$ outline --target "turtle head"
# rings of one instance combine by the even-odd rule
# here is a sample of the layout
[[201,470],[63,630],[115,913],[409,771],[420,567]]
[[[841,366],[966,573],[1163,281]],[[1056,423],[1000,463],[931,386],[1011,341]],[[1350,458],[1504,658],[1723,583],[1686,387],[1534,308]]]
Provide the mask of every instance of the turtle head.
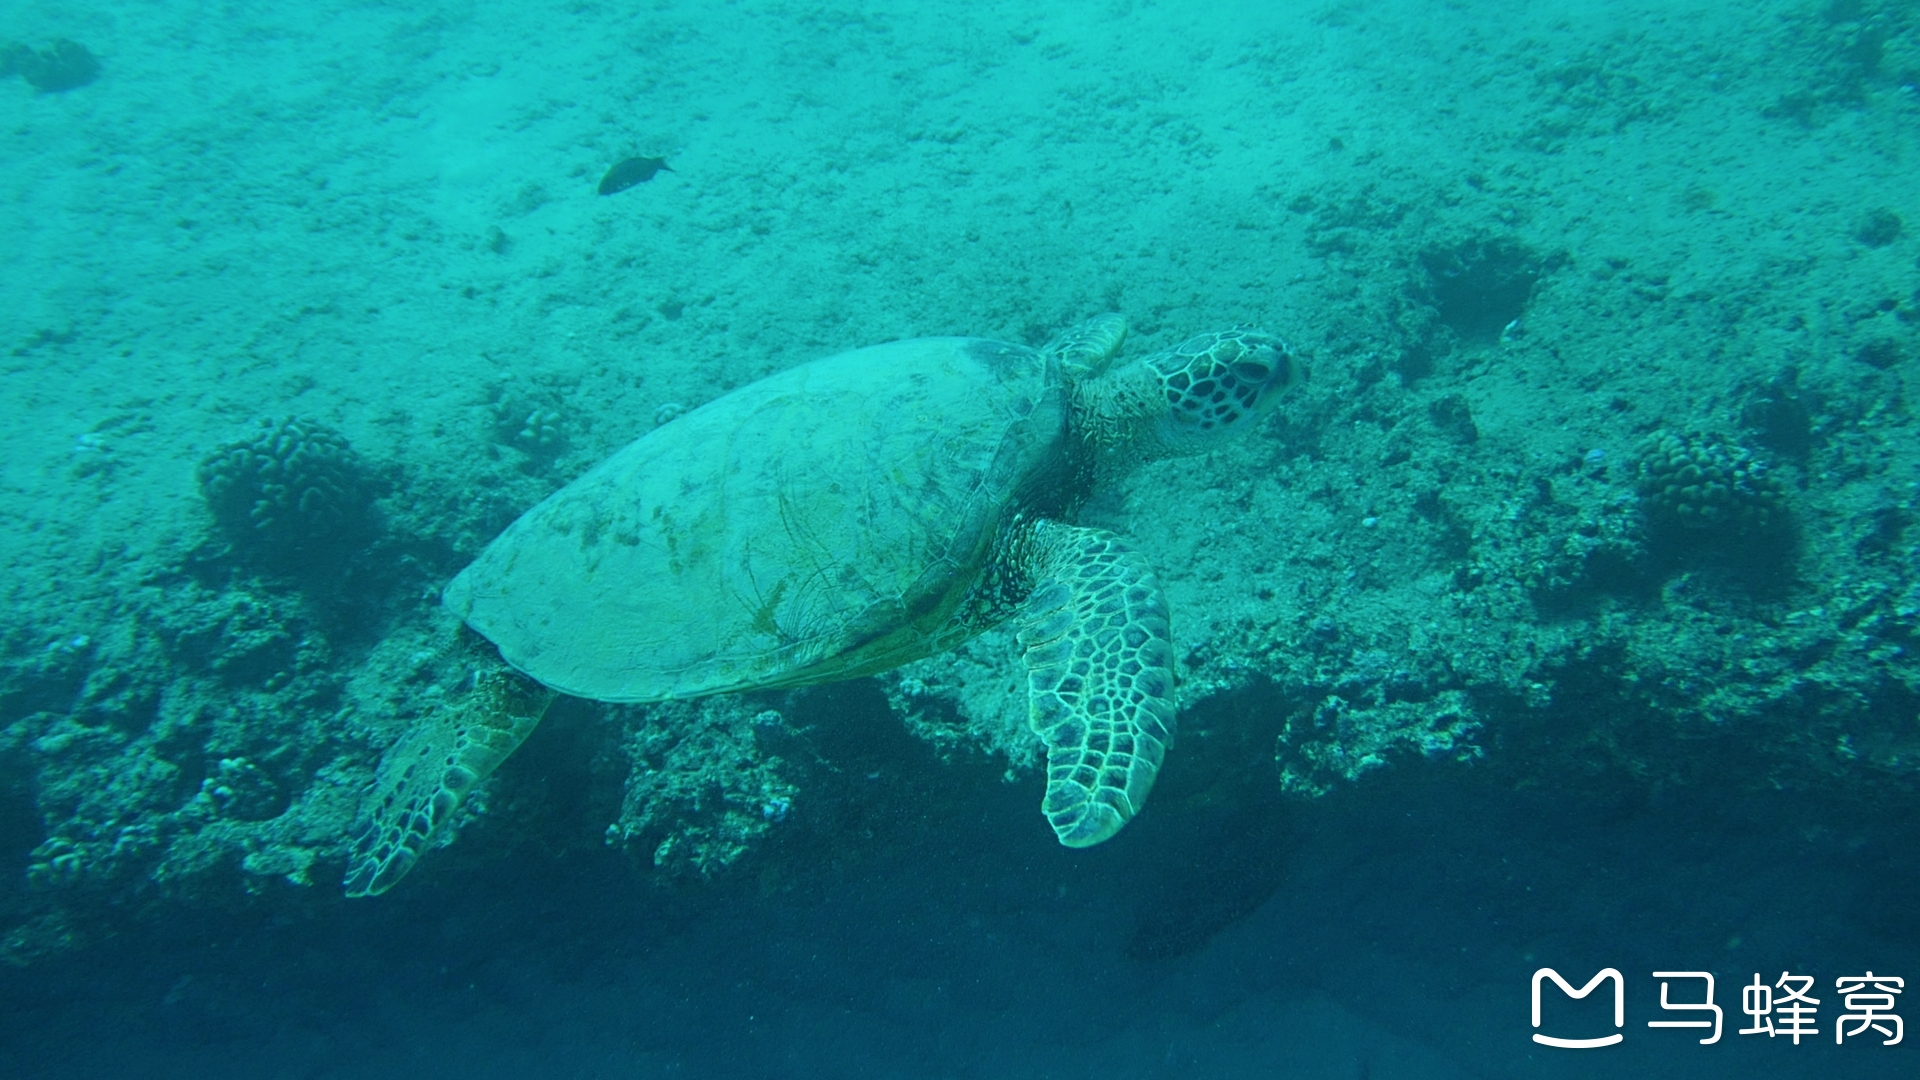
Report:
[[1257,330],[1237,329],[1199,335],[1141,362],[1157,377],[1164,406],[1153,425],[1163,454],[1182,455],[1202,452],[1236,433],[1249,429],[1287,390],[1305,381],[1307,370],[1282,340]]

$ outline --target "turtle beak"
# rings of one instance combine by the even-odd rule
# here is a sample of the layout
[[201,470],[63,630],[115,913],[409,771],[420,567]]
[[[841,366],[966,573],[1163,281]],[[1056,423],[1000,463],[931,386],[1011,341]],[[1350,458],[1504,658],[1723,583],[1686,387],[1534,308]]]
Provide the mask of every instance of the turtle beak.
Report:
[[1307,365],[1291,352],[1286,352],[1286,360],[1289,371],[1288,387],[1303,386],[1310,382],[1311,370]]
[[1262,410],[1287,391],[1306,382],[1308,377],[1307,369],[1283,342],[1264,334],[1250,334],[1240,343],[1246,348],[1241,356],[1229,365],[1231,377],[1251,388],[1257,388],[1257,408]]

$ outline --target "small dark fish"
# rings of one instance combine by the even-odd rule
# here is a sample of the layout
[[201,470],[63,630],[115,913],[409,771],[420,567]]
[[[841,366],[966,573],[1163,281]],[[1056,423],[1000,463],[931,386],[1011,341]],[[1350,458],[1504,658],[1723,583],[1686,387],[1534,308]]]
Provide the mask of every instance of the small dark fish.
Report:
[[672,171],[664,158],[628,158],[613,165],[602,178],[598,186],[598,193],[603,196],[616,193],[650,180],[660,171]]

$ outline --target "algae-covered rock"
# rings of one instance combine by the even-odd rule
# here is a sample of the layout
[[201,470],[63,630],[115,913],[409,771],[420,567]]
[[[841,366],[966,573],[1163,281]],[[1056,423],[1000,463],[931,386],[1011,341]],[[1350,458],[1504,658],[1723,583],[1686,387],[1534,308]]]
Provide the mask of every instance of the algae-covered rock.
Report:
[[0,45],[0,76],[18,74],[30,85],[42,92],[59,92],[78,88],[94,81],[99,72],[99,62],[85,46],[72,40],[57,39],[47,49],[37,50],[22,44]]

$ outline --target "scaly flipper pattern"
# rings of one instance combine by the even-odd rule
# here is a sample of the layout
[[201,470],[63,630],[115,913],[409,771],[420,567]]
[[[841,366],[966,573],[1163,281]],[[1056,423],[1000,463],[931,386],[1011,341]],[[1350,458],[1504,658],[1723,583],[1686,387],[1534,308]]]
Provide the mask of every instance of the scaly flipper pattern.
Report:
[[1167,609],[1156,582],[1134,553],[1107,532],[1041,520],[1035,524],[1024,557],[1034,586],[1018,618],[1029,683],[1029,723],[1048,748],[1047,787],[1042,810],[1063,846],[1084,847],[1103,842],[1121,829],[1143,805],[1175,731],[1172,655]]
[[1059,358],[1070,377],[1077,380],[1103,375],[1124,341],[1128,327],[1125,317],[1116,313],[1105,313],[1073,326],[1050,341],[1042,350]]
[[389,890],[410,870],[463,801],[533,730],[556,695],[506,666],[494,657],[476,674],[472,689],[444,706],[386,753],[364,812],[364,825],[352,847],[344,885],[348,897],[376,896]]

